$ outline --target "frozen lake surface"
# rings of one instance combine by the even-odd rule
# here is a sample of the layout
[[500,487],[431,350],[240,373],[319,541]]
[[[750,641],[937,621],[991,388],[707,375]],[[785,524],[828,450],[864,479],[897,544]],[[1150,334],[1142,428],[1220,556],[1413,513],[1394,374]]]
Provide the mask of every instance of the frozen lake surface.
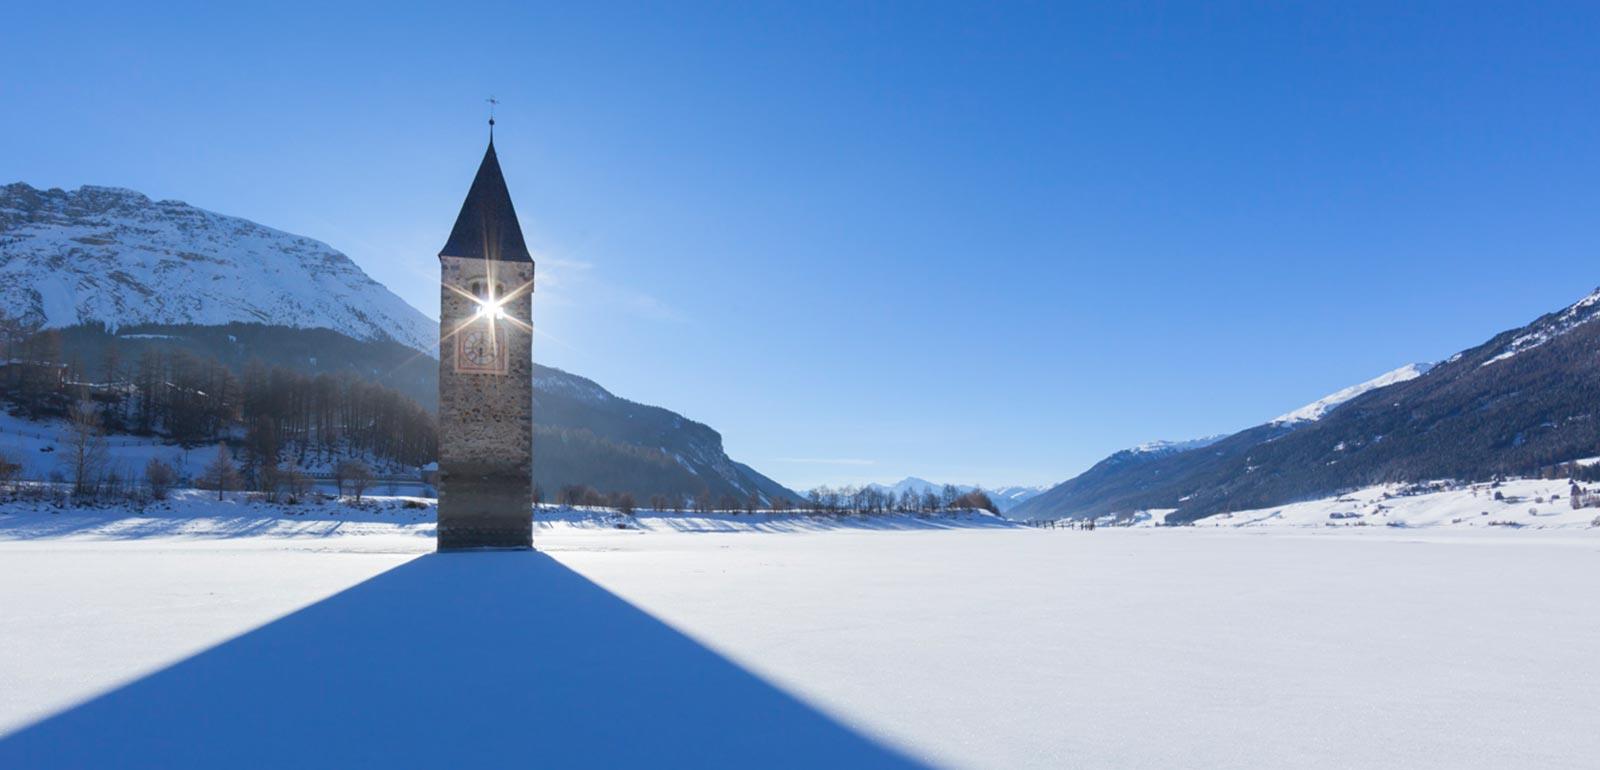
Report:
[[765,527],[719,521],[642,532],[560,524],[540,528],[541,554],[429,555],[431,526],[377,521],[291,528],[233,513],[211,526],[0,518],[0,766],[73,766],[92,759],[127,765],[425,763],[451,758],[503,763],[696,765],[1038,767],[1589,767],[1600,753],[1600,531],[1510,531],[1100,529],[1092,532],[983,526]]

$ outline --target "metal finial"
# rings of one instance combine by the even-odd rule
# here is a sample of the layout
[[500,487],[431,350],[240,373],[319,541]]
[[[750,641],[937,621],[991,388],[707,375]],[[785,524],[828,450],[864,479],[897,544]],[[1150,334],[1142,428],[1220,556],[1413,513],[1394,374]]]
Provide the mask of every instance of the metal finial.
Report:
[[494,114],[496,105],[500,103],[495,97],[491,96],[486,100],[489,105],[490,114],[488,122],[490,131],[490,140],[492,143],[495,121]]

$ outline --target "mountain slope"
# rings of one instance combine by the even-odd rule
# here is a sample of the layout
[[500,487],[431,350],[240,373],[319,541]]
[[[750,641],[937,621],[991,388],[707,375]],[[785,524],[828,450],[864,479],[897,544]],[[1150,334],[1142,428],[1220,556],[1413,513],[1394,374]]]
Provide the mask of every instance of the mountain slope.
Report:
[[1136,454],[1157,456],[1203,448],[1226,438],[1226,433],[1194,439],[1177,441],[1167,440],[1158,440],[1143,443],[1125,451]]
[[[1274,421],[1236,433],[1204,448],[1140,460],[1123,451],[1016,509],[1011,515],[1022,518],[1083,517],[1155,509],[1177,509],[1166,520],[1177,523],[1224,511],[1249,509],[1320,497],[1374,484],[1449,478],[1484,481],[1498,475],[1533,474],[1562,463],[1600,454],[1600,324],[1589,323],[1600,314],[1599,290],[1567,308],[1500,335],[1415,376],[1395,375],[1389,384],[1367,389],[1311,419]],[[1316,413],[1315,404],[1289,415]]]
[[[135,191],[86,185],[75,191],[39,190],[18,182],[0,188],[0,313],[60,331],[62,359],[95,376],[109,348],[131,363],[146,351],[183,351],[217,359],[238,373],[252,359],[312,374],[349,374],[394,388],[431,410],[437,408],[437,324],[368,276],[344,254],[316,241],[172,201],[155,202]],[[799,498],[792,491],[726,456],[717,431],[669,411],[618,398],[594,382],[560,370],[534,366],[536,477],[550,495],[566,484],[586,484],[604,491],[630,491],[642,497],[657,493]]]
[[1335,408],[1354,398],[1372,390],[1417,378],[1433,367],[1431,363],[1417,363],[1404,366],[1362,383],[1342,389],[1323,398],[1280,416],[1271,422],[1281,424],[1292,424],[1319,420]]
[[141,323],[217,325],[239,320],[302,328],[329,328],[356,339],[392,339],[417,350],[432,351],[438,325],[371,278],[343,254],[323,243],[174,201],[153,201],[140,193],[118,188],[84,186],[74,191],[38,190],[22,182],[0,187],[0,312],[49,327],[64,327],[95,319],[116,326]]
[[[802,497],[744,464],[732,460],[723,449],[721,434],[707,426],[660,407],[645,405],[617,397],[593,381],[556,369],[536,365],[534,374],[535,452],[536,477],[550,479],[547,488],[553,490],[561,483],[583,483],[604,490],[630,489],[642,495],[658,492],[693,495],[703,490],[717,499],[727,494],[742,501],[753,494],[766,502],[782,497],[797,501]],[[572,467],[562,472],[563,455],[576,453],[575,441],[584,436],[593,436],[601,446],[618,447],[630,460],[613,471],[608,463],[565,461]],[[662,479],[671,481],[646,488],[637,484],[621,471],[623,467],[655,469]]]
[[[797,494],[726,455],[719,432],[668,410],[619,398],[591,380],[537,363],[534,368],[535,478],[550,496],[568,484],[584,484],[605,491],[630,491],[643,500],[654,494],[732,496],[742,501],[753,492],[768,502],[780,496],[798,500]],[[251,360],[311,374],[355,376],[394,388],[431,410],[436,407],[438,362],[391,340],[355,340],[327,329],[296,329],[233,322],[222,326],[127,326],[112,332],[95,323],[59,330],[63,360],[76,361],[85,376],[101,382],[109,377],[101,365],[113,348],[125,367],[147,354],[168,355],[180,351],[217,360],[239,374]]]
[[1067,517],[1086,517],[1151,508],[1178,506],[1143,504],[1146,499],[1176,499],[1179,495],[1166,494],[1172,490],[1184,490],[1202,484],[1216,471],[1215,464],[1247,447],[1290,431],[1289,427],[1269,423],[1232,436],[1199,442],[1166,442],[1168,446],[1151,447],[1146,445],[1118,451],[1077,476],[1053,487],[1014,508],[1007,516],[1021,519],[1043,519]]
[[1222,473],[1218,464],[1263,441],[1273,440],[1293,430],[1319,420],[1352,398],[1383,386],[1411,379],[1428,370],[1429,364],[1412,364],[1338,391],[1259,426],[1233,435],[1222,434],[1184,441],[1152,441],[1112,454],[1085,472],[1034,497],[1028,506],[1019,506],[1010,515],[1021,518],[1055,518],[1063,516],[1100,515],[1143,508],[1176,506],[1145,506],[1136,501],[1167,486],[1192,487],[1205,485],[1208,474]]

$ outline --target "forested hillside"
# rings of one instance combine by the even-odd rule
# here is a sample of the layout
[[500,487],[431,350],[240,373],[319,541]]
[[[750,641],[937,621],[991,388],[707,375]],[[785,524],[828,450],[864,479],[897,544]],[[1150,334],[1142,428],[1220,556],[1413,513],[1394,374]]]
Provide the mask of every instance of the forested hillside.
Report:
[[1374,484],[1442,479],[1485,480],[1508,475],[1592,476],[1600,467],[1573,465],[1574,461],[1600,455],[1600,322],[1600,291],[1567,308],[1497,336],[1411,379],[1371,390],[1341,404],[1314,421],[1275,421],[1243,431],[1201,448],[1144,458],[1120,452],[1019,507],[1015,514],[1025,518],[1086,517],[1154,509],[1176,509],[1166,520],[1178,523],[1229,510],[1243,510],[1320,497]]
[[[74,401],[89,396],[101,404],[107,430],[161,436],[193,446],[228,439],[253,456],[278,450],[281,461],[290,464],[343,451],[369,452],[398,463],[420,465],[434,460],[438,360],[388,340],[355,340],[327,329],[298,329],[241,323],[218,326],[131,326],[112,331],[100,323],[40,331],[0,319],[0,343],[10,364],[1,395],[29,415],[65,417]],[[715,430],[667,410],[619,399],[589,379],[535,365],[535,481],[548,497],[565,487],[586,486],[604,493],[625,491],[643,501],[657,495],[764,503],[801,497],[726,455]]]

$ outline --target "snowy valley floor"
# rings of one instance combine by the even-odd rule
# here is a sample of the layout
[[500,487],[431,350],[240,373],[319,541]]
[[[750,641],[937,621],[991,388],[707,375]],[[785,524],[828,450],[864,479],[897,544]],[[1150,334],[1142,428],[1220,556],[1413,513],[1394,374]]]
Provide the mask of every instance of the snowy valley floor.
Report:
[[757,517],[645,518],[643,532],[572,519],[540,526],[537,554],[431,555],[432,512],[392,507],[352,516],[262,516],[257,508],[190,502],[182,514],[143,517],[5,510],[0,515],[0,767],[105,766],[431,766],[479,763],[544,766],[1213,767],[1589,767],[1600,753],[1600,531],[1592,529],[1202,528],[1040,530],[968,520],[899,519],[851,524]]

